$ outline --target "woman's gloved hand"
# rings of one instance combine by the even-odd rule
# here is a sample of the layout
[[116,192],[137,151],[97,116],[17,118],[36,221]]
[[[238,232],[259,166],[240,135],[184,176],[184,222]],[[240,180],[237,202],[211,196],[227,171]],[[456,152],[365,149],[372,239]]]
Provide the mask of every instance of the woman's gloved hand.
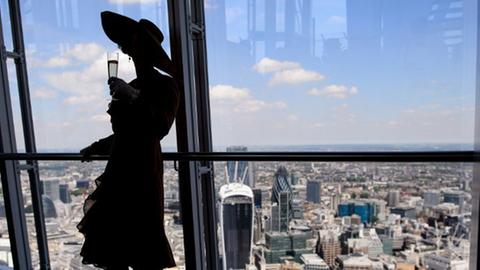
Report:
[[119,78],[113,77],[108,80],[108,82],[110,89],[110,95],[115,99],[127,101],[131,101],[135,100],[138,96],[140,92],[138,89],[134,88],[126,83],[125,81]]
[[90,156],[92,155],[93,149],[91,145],[89,146],[84,148],[80,150],[80,154],[82,154],[82,157],[81,162],[89,162],[91,161]]

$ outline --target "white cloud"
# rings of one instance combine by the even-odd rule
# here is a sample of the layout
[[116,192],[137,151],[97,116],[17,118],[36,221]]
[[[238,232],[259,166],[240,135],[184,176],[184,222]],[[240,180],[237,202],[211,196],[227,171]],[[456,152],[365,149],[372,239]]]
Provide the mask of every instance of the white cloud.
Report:
[[107,79],[107,69],[104,61],[97,61],[87,68],[79,70],[50,73],[45,74],[45,79],[50,86],[62,91],[77,94],[94,94],[101,95],[103,90],[107,89],[106,83]]
[[[99,56],[94,59],[96,60],[89,61],[89,65],[83,68],[58,72],[50,72],[43,75],[44,78],[49,85],[51,87],[63,92],[74,94],[77,96],[97,95],[100,97],[106,95],[108,90],[107,79],[108,79],[106,59],[106,53],[104,52]],[[119,77],[124,79],[127,82],[135,77],[135,72],[133,63],[129,62],[127,55],[120,53],[119,64]],[[84,60],[98,53],[93,53],[91,54],[85,54],[81,56],[76,55]]]
[[325,76],[319,73],[312,71],[308,71],[300,68],[298,69],[286,70],[280,71],[275,73],[272,78],[269,82],[269,85],[272,86],[282,84],[299,84],[309,82],[320,81],[325,79]]
[[99,101],[101,101],[101,97],[100,97],[96,95],[81,95],[77,96],[73,96],[69,97],[64,100],[64,104],[68,105],[85,104],[90,104],[95,103]]
[[50,90],[46,88],[40,88],[33,91],[33,96],[37,98],[41,98],[48,99],[56,97],[56,95],[55,91]]
[[65,57],[56,56],[49,59],[43,64],[43,66],[49,68],[64,67],[70,65],[71,63],[69,59]]
[[230,85],[224,85],[220,84],[222,85],[216,85],[211,88],[210,93],[210,98],[213,100],[236,100],[245,99],[249,97],[250,95],[249,90],[245,88],[236,88]]
[[358,88],[354,86],[349,89],[347,86],[343,85],[329,85],[322,89],[313,88],[308,91],[309,96],[310,95],[317,96],[321,96],[329,98],[340,99],[345,99],[350,96],[358,93]]
[[109,115],[105,113],[106,114],[101,114],[93,115],[90,119],[91,121],[98,122],[108,122],[110,121],[110,117]]
[[334,15],[332,16],[330,16],[327,20],[328,23],[333,24],[346,24],[346,18],[342,16],[338,16]]
[[66,54],[66,56],[85,62],[88,62],[96,60],[100,57],[105,53],[105,48],[98,44],[93,42],[91,43],[80,43],[73,46],[73,48],[69,49]]
[[235,112],[254,112],[265,109],[282,109],[287,107],[286,103],[282,102],[267,102],[259,100],[251,99],[249,99],[237,105],[234,109]]
[[68,128],[72,126],[72,123],[67,121],[58,123],[50,122],[47,124],[47,127],[51,128],[60,129]]
[[358,92],[358,88],[354,86],[352,88],[351,86],[350,93],[353,94],[357,94]]
[[63,68],[76,65],[79,63],[90,63],[96,60],[102,59],[106,59],[105,48],[98,44],[93,42],[91,43],[80,43],[73,45],[73,47],[62,52],[58,55],[52,57],[45,60],[39,59],[34,56],[35,52],[31,51],[28,55],[28,61],[29,65],[33,67],[56,68]]
[[214,10],[218,8],[218,5],[214,3],[212,3],[212,0],[205,0],[204,3],[204,8],[208,10]]
[[298,121],[299,119],[297,115],[291,114],[287,116],[286,120],[289,121]]
[[265,57],[252,67],[253,69],[259,73],[274,73],[268,84],[272,86],[284,84],[299,84],[309,82],[320,81],[325,79],[326,77],[318,72],[306,70],[302,68],[300,64],[296,62],[284,61],[280,61]]
[[212,109],[218,112],[228,113],[235,112],[254,112],[265,109],[282,109],[287,107],[286,103],[282,101],[269,102],[261,100],[255,99],[250,93],[249,89],[243,88],[237,88],[233,86],[220,84],[215,86],[211,87],[210,92],[210,97],[212,104]]
[[107,0],[112,4],[150,4],[158,2],[158,0]]
[[292,69],[298,69],[300,68],[300,64],[295,62],[283,61],[279,61],[265,57],[258,62],[258,63],[253,66],[253,69],[260,73],[267,73],[285,70]]

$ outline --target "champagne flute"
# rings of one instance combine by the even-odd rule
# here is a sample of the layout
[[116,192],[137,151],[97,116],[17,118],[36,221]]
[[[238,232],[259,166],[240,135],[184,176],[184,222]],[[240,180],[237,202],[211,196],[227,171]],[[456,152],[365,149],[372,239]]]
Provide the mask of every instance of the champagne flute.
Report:
[[107,54],[108,75],[108,78],[117,77],[118,75],[118,62],[119,56],[118,52],[110,52],[108,53]]
[[[108,52],[107,55],[107,59],[108,77],[109,79],[113,77],[117,77],[118,75],[118,60],[119,56],[118,52]],[[113,97],[112,93],[110,93],[112,96],[112,101],[117,99]]]

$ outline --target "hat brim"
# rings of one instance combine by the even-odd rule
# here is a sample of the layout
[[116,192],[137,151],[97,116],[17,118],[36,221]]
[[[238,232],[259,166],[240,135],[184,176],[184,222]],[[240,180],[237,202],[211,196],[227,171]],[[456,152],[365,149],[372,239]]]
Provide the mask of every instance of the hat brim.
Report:
[[119,45],[125,44],[128,40],[138,29],[138,23],[134,20],[125,16],[115,13],[109,11],[105,11],[101,13],[101,21],[103,29],[108,38],[115,43]]
[[[120,46],[123,44],[128,44],[129,40],[133,35],[136,32],[142,27],[140,23],[128,17],[113,12],[107,11],[103,11],[101,14],[101,19],[102,27],[105,33],[109,39]],[[162,47],[161,44],[162,40],[155,39],[152,35],[151,37],[154,42],[155,51],[153,52],[156,57],[154,57],[153,62],[154,66],[168,73],[173,76],[175,72],[174,66],[168,55]],[[141,21],[147,21],[142,19]]]

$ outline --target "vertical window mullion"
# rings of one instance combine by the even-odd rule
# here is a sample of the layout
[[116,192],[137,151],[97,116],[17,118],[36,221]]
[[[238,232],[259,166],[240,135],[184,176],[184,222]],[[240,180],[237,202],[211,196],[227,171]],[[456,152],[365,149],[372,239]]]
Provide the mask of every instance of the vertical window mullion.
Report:
[[[181,92],[181,100],[176,120],[177,136],[177,147],[179,152],[196,152],[200,150],[199,141],[199,129],[197,121],[197,112],[194,73],[194,61],[190,29],[190,22],[189,7],[187,1],[168,0],[171,53],[173,62],[176,64],[176,77],[179,88]],[[190,270],[197,269],[206,269],[205,257],[204,253],[205,249],[205,241],[203,225],[202,196],[200,181],[199,162],[189,161],[179,161],[179,179],[182,223],[184,232],[185,258],[185,262],[186,268]]]
[[[22,270],[32,268],[28,237],[21,185],[17,161],[10,160],[0,162],[0,171],[5,203],[5,208],[7,220],[11,250],[15,268]],[[17,153],[10,94],[6,62],[7,58],[7,54],[4,41],[3,28],[2,22],[0,17],[0,78],[1,76],[0,88],[0,152],[5,153]]]
[[[206,35],[205,23],[204,0],[191,0],[192,25],[191,28],[195,69],[195,85],[197,100],[197,113],[199,129],[199,140],[200,152],[213,152],[209,99],[208,67],[207,62]],[[219,269],[219,262],[216,213],[215,194],[213,163],[212,161],[205,160],[200,163],[203,168],[201,178],[204,218],[205,249],[207,269]]]
[[476,101],[474,121],[475,128],[474,135],[474,155],[475,159],[473,171],[472,190],[472,218],[470,240],[470,256],[469,269],[477,269],[480,265],[480,250],[478,249],[480,237],[479,230],[480,212],[480,164],[478,158],[480,154],[480,106],[479,108],[480,100],[480,79],[477,72],[480,70],[480,62],[479,47],[480,37],[478,33],[480,28],[480,21],[478,17],[480,13],[480,5],[476,2],[477,17],[476,15],[477,32],[476,39],[477,37],[476,47],[476,70],[475,72],[476,76],[475,80],[476,80],[475,90],[476,94]]
[[[20,6],[18,0],[9,0],[10,17],[13,37],[14,54],[18,56],[15,59],[15,64],[22,120],[23,132],[25,143],[26,153],[36,153],[36,147],[33,122],[26,63],[26,57],[24,45]],[[26,161],[30,166],[28,173],[30,186],[36,233],[40,264],[40,269],[50,269],[48,246],[43,208],[42,204],[40,186],[41,185],[38,170],[38,165],[36,161]]]

